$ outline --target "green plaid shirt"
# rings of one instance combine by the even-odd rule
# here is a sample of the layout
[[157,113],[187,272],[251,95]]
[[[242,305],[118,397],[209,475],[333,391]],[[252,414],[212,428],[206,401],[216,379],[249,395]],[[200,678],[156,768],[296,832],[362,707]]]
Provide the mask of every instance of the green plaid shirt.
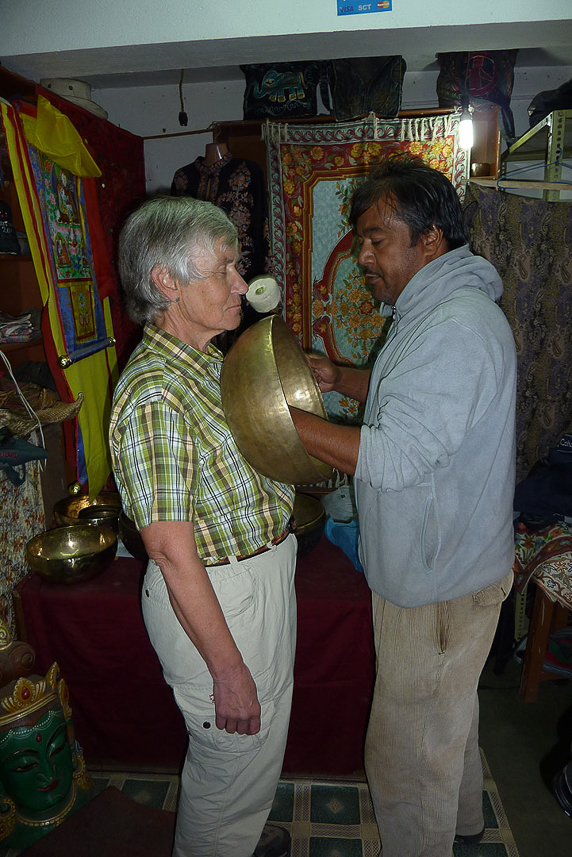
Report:
[[140,529],[156,521],[193,521],[198,553],[202,560],[214,561],[229,556],[248,555],[280,534],[287,524],[292,512],[294,490],[292,486],[273,481],[255,471],[241,455],[225,421],[220,392],[221,352],[211,343],[204,354],[153,325],[146,325],[141,343],[135,349],[115,389],[110,424],[110,444],[115,477],[125,511]]

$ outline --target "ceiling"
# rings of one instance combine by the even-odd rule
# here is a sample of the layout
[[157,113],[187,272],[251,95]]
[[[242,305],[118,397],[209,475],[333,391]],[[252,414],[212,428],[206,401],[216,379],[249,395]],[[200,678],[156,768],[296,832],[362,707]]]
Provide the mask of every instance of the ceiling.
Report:
[[86,81],[95,89],[136,86],[169,85],[180,82],[181,69],[186,83],[242,79],[239,64],[259,62],[289,62],[311,58],[321,59],[398,54],[404,56],[409,72],[437,69],[436,56],[438,52],[519,48],[516,68],[572,67],[572,20],[478,25],[418,27],[412,29],[345,31],[234,38],[205,41],[120,46],[60,51],[2,57],[2,64],[14,72],[35,81],[42,78],[67,77]]

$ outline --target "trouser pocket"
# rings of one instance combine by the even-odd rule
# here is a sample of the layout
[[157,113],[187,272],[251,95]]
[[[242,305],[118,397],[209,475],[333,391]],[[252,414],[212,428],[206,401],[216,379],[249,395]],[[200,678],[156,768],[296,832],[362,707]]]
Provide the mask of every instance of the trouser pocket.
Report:
[[485,588],[473,593],[473,600],[480,606],[484,607],[502,603],[509,595],[513,585],[514,575],[512,569],[501,580]]

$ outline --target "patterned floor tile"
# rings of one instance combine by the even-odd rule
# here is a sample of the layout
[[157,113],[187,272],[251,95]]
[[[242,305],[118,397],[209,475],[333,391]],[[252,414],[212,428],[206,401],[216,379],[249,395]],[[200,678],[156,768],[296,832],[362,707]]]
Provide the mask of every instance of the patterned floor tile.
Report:
[[330,785],[325,786],[315,785],[311,787],[311,822],[316,823],[343,825],[359,825],[361,821],[358,788],[353,786],[339,786],[335,789]]
[[363,853],[361,840],[352,840],[335,837],[328,838],[316,837],[311,837],[309,844],[309,857],[362,857]]

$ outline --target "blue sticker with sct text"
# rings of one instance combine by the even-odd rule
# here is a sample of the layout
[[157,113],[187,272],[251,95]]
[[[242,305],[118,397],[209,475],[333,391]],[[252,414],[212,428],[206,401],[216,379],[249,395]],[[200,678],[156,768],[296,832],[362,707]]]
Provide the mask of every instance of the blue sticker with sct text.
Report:
[[338,16],[349,15],[363,14],[387,11],[391,11],[392,7],[392,0],[374,0],[374,2],[365,3],[355,2],[343,2],[343,0],[337,0]]

